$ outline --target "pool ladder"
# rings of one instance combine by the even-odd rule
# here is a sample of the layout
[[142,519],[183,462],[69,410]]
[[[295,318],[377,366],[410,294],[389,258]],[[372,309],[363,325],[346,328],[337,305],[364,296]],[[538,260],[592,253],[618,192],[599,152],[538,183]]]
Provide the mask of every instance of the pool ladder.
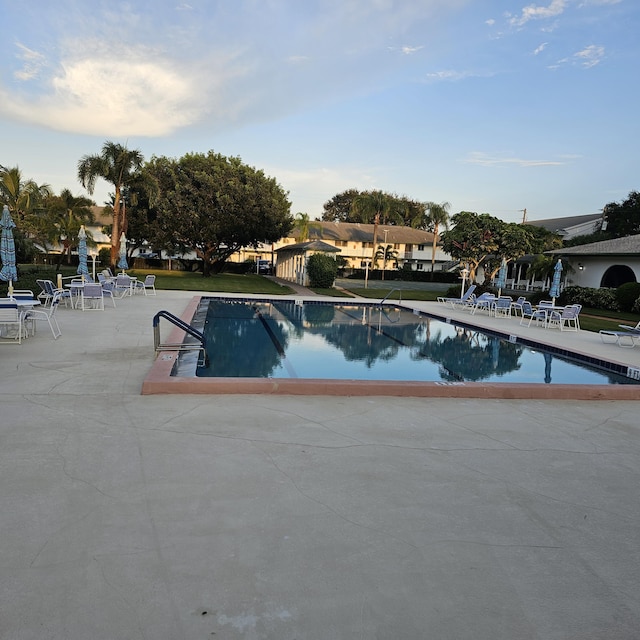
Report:
[[380,301],[379,306],[382,306],[387,299],[396,291],[400,291],[399,302],[403,301],[402,300],[402,289],[398,288],[394,288]]
[[[198,366],[208,367],[209,363],[205,345],[205,339],[204,334],[176,316],[165,310],[161,310],[153,317],[154,346],[155,352],[166,351],[199,351],[198,362]],[[197,341],[197,343],[187,339],[182,343],[164,343],[161,341],[160,328],[160,318],[164,318],[177,327],[185,332],[189,336]]]

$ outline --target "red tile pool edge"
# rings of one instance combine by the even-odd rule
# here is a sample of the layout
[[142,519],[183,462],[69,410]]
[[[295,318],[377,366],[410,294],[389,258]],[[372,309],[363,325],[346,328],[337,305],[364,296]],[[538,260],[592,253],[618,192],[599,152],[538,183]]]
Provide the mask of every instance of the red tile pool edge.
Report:
[[[142,386],[141,395],[166,394],[259,394],[290,395],[429,397],[504,399],[640,400],[640,387],[633,385],[553,385],[510,383],[455,383],[433,382],[305,379],[221,378],[176,377],[170,375],[178,356],[178,351],[167,350],[159,352]],[[200,297],[193,297],[180,318],[189,323],[200,303]],[[167,340],[169,344],[181,344],[185,333],[176,327],[171,332]]]

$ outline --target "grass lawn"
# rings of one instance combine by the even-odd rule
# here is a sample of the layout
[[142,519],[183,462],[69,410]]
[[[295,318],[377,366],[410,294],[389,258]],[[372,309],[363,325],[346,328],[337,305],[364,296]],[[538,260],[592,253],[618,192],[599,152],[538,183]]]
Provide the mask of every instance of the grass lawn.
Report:
[[349,291],[354,294],[362,297],[376,299],[383,299],[393,291],[392,298],[394,301],[399,299],[406,300],[429,301],[436,301],[438,296],[443,296],[443,291],[417,290],[407,289],[401,290],[397,287],[390,287],[388,288],[373,289],[357,288],[350,288]]

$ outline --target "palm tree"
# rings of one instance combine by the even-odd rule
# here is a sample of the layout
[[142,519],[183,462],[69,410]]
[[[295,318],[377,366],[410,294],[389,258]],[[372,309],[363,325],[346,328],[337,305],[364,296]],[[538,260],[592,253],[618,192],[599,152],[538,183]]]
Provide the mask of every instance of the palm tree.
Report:
[[448,211],[451,206],[449,202],[443,202],[439,204],[432,202],[426,204],[428,211],[427,219],[429,227],[433,234],[431,268],[431,275],[434,271],[436,249],[439,236],[439,232],[441,225],[448,229],[449,223],[449,215]]
[[[54,240],[61,244],[69,262],[72,247],[78,245],[78,235],[82,225],[94,222],[94,216],[90,207],[94,204],[91,199],[81,196],[74,196],[69,189],[63,189],[59,196],[50,198],[48,202],[48,210],[54,224]],[[87,230],[88,244],[92,243],[92,234]]]
[[298,241],[303,242],[310,239],[310,233],[311,229],[318,229],[322,227],[316,222],[311,221],[309,215],[306,213],[300,212],[296,214],[294,222],[294,227],[298,232]]
[[[402,218],[401,212],[396,209],[397,199],[382,192],[383,191],[374,191],[362,193],[353,199],[352,206],[353,217],[367,224],[373,222],[374,227],[373,232],[371,263],[373,265],[375,261],[375,256],[377,241],[378,226],[382,220],[387,221],[391,218],[401,222]],[[365,273],[365,288],[368,288],[368,268]]]
[[51,187],[47,184],[38,185],[34,180],[24,180],[18,166],[12,168],[0,167],[0,199],[9,206],[18,219],[24,219],[25,215],[33,213],[36,208],[39,207],[43,200],[52,193]]
[[111,237],[111,264],[115,266],[120,247],[120,237],[122,232],[127,233],[127,226],[126,209],[123,205],[121,196],[123,188],[137,180],[143,163],[143,156],[139,150],[129,150],[126,146],[106,140],[99,155],[84,155],[78,163],[78,178],[83,187],[92,195],[97,178],[101,178],[113,185],[115,189],[113,212],[113,223]]
[[375,265],[381,259],[383,263],[382,280],[384,280],[385,271],[387,262],[393,262],[397,268],[398,251],[394,249],[393,245],[387,244],[386,246],[382,245],[379,246],[376,252],[374,259]]

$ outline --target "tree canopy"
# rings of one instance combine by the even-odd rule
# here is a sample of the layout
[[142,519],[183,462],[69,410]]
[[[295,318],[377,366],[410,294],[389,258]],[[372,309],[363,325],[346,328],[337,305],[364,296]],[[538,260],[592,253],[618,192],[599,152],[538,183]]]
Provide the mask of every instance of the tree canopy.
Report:
[[229,157],[210,151],[206,154],[198,153],[187,154],[178,160],[155,156],[145,169],[157,180],[159,197],[157,201],[154,243],[176,253],[183,253],[192,249],[203,262],[203,275],[221,270],[227,258],[243,247],[256,246],[261,242],[275,242],[291,230],[293,223],[287,194],[273,178],[268,177],[261,171],[242,163],[240,157]]
[[441,235],[443,249],[453,257],[468,265],[470,272],[469,276],[471,281],[475,280],[478,268],[482,265],[491,273],[497,270],[503,257],[509,262],[531,252],[533,237],[523,224],[507,223],[489,214],[480,214],[464,211],[454,215],[451,219],[453,227]]
[[[360,191],[356,189],[348,189],[324,203],[323,209],[322,220],[353,223],[358,222],[364,222],[362,211],[363,207],[357,205],[366,202],[379,201],[379,224],[384,224],[412,226],[416,228],[426,228],[426,205],[420,202],[378,190],[366,191]],[[368,221],[373,222],[373,216],[366,216]]]

